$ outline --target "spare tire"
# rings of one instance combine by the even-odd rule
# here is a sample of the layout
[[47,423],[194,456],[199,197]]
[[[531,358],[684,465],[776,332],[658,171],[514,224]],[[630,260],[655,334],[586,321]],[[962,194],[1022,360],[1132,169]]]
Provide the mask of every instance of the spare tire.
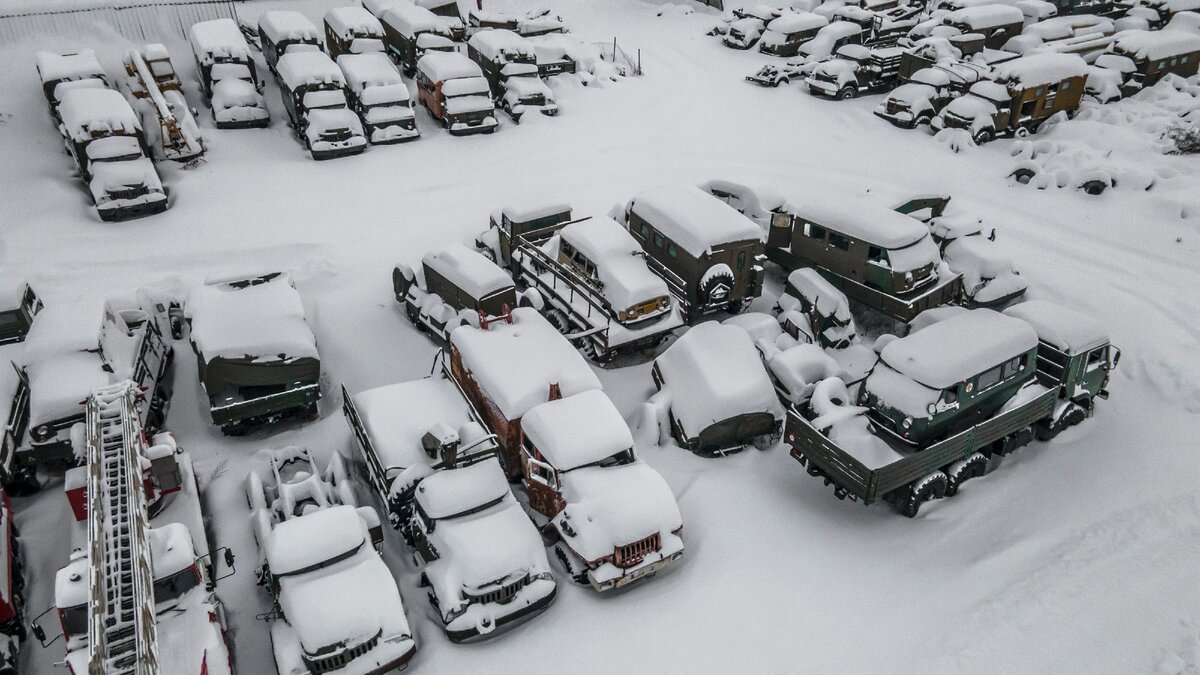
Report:
[[718,264],[709,269],[702,278],[698,289],[701,305],[713,305],[727,302],[730,298],[734,284],[734,277],[732,271],[725,264]]

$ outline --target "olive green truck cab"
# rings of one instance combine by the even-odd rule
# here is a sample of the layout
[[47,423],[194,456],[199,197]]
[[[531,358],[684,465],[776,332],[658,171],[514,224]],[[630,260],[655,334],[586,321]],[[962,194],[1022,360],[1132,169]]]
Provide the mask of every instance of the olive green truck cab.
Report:
[[863,385],[857,402],[868,410],[857,434],[847,432],[845,425],[859,410],[840,408],[849,401],[828,401],[790,410],[784,435],[792,456],[813,475],[834,486],[836,497],[870,504],[883,499],[911,518],[929,500],[956,495],[964,482],[989,472],[992,458],[1004,456],[1037,438],[1046,441],[1093,414],[1095,400],[1108,398],[1107,385],[1121,353],[1089,316],[1046,302],[1031,301],[1013,306],[1003,314],[985,309],[963,311],[889,343],[882,348],[879,361]]
[[508,273],[482,254],[461,244],[454,243],[428,252],[423,256],[420,274],[402,263],[393,269],[393,287],[396,301],[403,306],[407,317],[420,330],[428,332],[440,342],[448,343],[450,334],[456,328],[464,324],[478,325],[481,320],[504,315],[517,305],[518,296],[512,279]]

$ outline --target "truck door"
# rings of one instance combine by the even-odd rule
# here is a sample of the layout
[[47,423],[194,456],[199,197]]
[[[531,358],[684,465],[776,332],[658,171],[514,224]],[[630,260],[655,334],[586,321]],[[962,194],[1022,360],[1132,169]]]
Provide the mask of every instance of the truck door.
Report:
[[785,250],[790,249],[791,243],[791,239],[795,221],[792,215],[785,213],[772,213],[767,243],[768,247],[783,249]]

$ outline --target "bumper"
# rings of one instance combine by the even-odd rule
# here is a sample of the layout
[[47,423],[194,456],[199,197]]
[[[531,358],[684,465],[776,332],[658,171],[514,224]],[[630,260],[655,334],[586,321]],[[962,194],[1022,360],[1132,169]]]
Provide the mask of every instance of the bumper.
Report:
[[373,145],[382,145],[402,143],[420,138],[420,132],[414,125],[413,128],[406,128],[398,124],[388,125],[389,126],[369,127],[366,129],[369,137],[369,142]]
[[482,633],[478,628],[460,629],[455,630],[447,627],[446,632],[448,639],[454,643],[461,643],[489,639],[500,634],[506,629],[512,628],[534,617],[547,609],[555,600],[557,593],[557,585],[551,585],[550,592],[533,602],[517,609],[511,613],[504,616],[495,618],[495,626],[490,632]]
[[873,113],[878,117],[887,121],[895,126],[906,129],[911,129],[916,127],[916,121],[911,112],[907,111],[902,111],[895,113],[889,113],[884,110],[877,110]]
[[311,406],[316,404],[321,398],[320,386],[314,383],[280,393],[222,405],[211,405],[210,412],[214,423],[223,428],[255,427],[276,422],[291,417],[300,417]]
[[493,115],[477,123],[451,122],[448,125],[448,130],[451,135],[460,136],[481,133],[491,133],[495,131],[498,126],[498,121]]
[[214,111],[213,117],[216,128],[222,129],[263,128],[269,126],[269,113],[265,108],[247,107],[229,109],[218,112]]
[[321,141],[314,143],[310,146],[310,154],[314,160],[323,160],[359,154],[366,150],[366,138],[359,136],[343,141],[329,142]]
[[602,592],[617,589],[652,578],[678,561],[682,557],[684,550],[681,540],[679,547],[673,552],[662,552],[662,557],[656,561],[645,563],[626,570],[622,570],[620,576],[597,576],[597,570],[589,570],[587,577],[594,590]]
[[755,39],[741,39],[730,36],[723,37],[723,43],[728,47],[735,49],[746,50],[751,48],[757,40]]
[[168,201],[165,194],[151,195],[152,199],[133,201],[115,200],[96,207],[100,218],[106,222],[121,221],[165,212],[168,207]]
[[810,77],[804,80],[809,89],[810,93],[834,98],[839,90],[836,84]]

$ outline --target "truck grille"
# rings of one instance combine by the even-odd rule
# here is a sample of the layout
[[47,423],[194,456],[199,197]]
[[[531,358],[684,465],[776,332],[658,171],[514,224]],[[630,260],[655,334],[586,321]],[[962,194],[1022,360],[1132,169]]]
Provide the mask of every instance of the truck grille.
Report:
[[351,131],[348,129],[339,129],[322,133],[321,136],[322,140],[329,141],[342,141],[349,140],[352,135]]
[[656,533],[641,540],[615,548],[614,563],[617,567],[627,568],[641,563],[647,554],[656,551],[660,548],[660,534]]
[[122,199],[124,200],[133,199],[148,193],[148,188],[144,185],[138,185],[136,186],[126,186],[122,189],[112,189],[108,190],[108,195],[114,199]]
[[970,125],[969,121],[957,115],[950,113],[945,114],[943,119],[945,127],[963,129],[968,128]]
[[528,574],[518,580],[494,590],[477,595],[473,595],[469,593],[463,593],[470,604],[487,604],[491,603],[506,604],[514,599],[519,592],[529,583]]
[[901,102],[889,100],[886,105],[886,112],[890,114],[895,114],[900,112],[904,110],[905,106]]
[[325,657],[315,657],[305,653],[302,659],[312,675],[321,675],[325,673],[336,671],[343,668],[354,660],[370,652],[378,645],[382,632],[381,630],[368,640],[353,647]]

